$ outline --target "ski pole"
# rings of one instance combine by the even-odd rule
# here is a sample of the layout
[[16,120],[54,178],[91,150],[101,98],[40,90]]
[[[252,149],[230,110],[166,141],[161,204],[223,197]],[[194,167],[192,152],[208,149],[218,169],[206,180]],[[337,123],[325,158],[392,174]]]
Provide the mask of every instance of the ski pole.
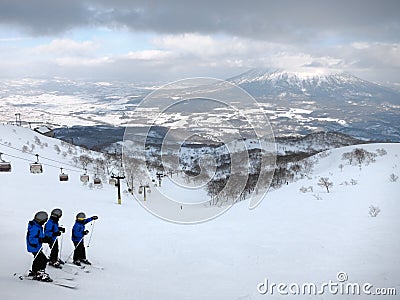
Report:
[[93,220],[92,227],[88,243],[87,248],[89,247],[91,240],[95,225],[95,220]]
[[80,244],[83,240],[84,236],[83,236],[78,243],[74,248],[72,252],[70,254],[65,261],[66,263],[68,261],[76,249]]
[[43,247],[43,243],[39,250],[34,257],[33,261],[35,261],[35,259],[36,259],[38,255],[41,251]]
[[50,247],[50,250],[52,250],[54,246],[56,241],[57,241],[58,237],[58,235]]
[[60,247],[59,256],[59,260],[61,260],[61,256],[63,243],[63,235],[61,236]]

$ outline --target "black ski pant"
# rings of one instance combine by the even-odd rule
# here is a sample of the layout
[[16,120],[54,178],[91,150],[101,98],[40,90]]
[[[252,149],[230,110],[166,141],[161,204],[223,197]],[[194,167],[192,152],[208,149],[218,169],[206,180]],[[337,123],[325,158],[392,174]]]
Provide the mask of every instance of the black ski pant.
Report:
[[47,257],[45,255],[41,250],[40,252],[32,253],[35,258],[34,259],[32,265],[32,272],[35,273],[40,270],[44,270],[46,269],[46,265],[48,261]]
[[82,259],[86,259],[86,254],[83,240],[80,242],[74,242],[75,248],[73,258],[74,261],[77,261]]
[[57,262],[58,260],[58,253],[59,251],[58,240],[56,239],[51,249],[50,257],[49,258],[50,262]]

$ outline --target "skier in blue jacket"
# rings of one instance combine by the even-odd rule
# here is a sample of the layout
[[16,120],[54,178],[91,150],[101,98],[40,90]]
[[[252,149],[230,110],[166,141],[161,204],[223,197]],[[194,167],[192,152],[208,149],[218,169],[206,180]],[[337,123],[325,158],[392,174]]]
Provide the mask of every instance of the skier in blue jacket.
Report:
[[35,280],[51,282],[52,280],[49,275],[45,272],[46,266],[48,259],[42,251],[42,243],[50,243],[50,239],[44,236],[43,227],[44,223],[48,220],[48,214],[43,211],[38,211],[35,215],[33,220],[29,221],[27,233],[26,237],[27,251],[31,253],[34,257],[32,265],[32,269],[29,274],[29,276],[33,276],[34,281]]
[[88,265],[92,264],[87,260],[84,244],[84,236],[90,232],[87,230],[85,230],[85,224],[98,219],[98,216],[93,216],[88,219],[83,211],[77,214],[75,223],[72,230],[72,240],[74,244],[75,248],[73,258],[73,263],[79,266],[83,263]]
[[50,265],[56,268],[62,268],[60,264],[64,264],[64,262],[58,258],[59,247],[57,237],[64,233],[66,229],[58,225],[59,220],[62,215],[62,210],[58,208],[52,210],[49,221],[45,224],[44,231],[45,236],[51,241],[50,244],[51,251],[49,259],[49,265]]

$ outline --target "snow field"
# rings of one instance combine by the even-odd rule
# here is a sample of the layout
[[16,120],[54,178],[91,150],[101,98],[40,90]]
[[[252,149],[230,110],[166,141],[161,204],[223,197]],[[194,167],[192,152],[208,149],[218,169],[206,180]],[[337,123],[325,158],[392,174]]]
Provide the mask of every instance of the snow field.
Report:
[[[43,174],[33,175],[29,173],[29,162],[12,159],[13,173],[0,173],[0,237],[2,253],[0,257],[0,295],[2,299],[71,299],[75,297],[87,297],[101,299],[282,299],[289,296],[271,295],[259,295],[256,286],[266,278],[272,282],[297,283],[312,282],[319,283],[335,280],[337,272],[344,271],[349,275],[349,282],[370,282],[376,287],[395,287],[400,294],[400,240],[397,233],[400,228],[400,182],[389,182],[389,174],[400,174],[400,144],[370,144],[359,146],[371,152],[384,147],[389,154],[377,158],[376,162],[362,168],[346,165],[341,156],[355,147],[332,150],[327,157],[320,158],[309,178],[302,179],[267,194],[263,202],[254,210],[249,211],[247,201],[238,204],[217,219],[203,224],[184,226],[165,222],[146,212],[130,195],[123,193],[122,205],[117,205],[115,187],[105,184],[102,189],[84,187],[79,180],[79,173],[70,173],[70,182],[58,182],[59,169],[46,166]],[[39,209],[49,211],[56,207],[62,208],[64,213],[60,222],[68,230],[63,236],[63,257],[69,256],[73,248],[70,237],[75,215],[80,211],[99,216],[94,228],[88,224],[85,228],[94,233],[87,253],[88,259],[105,267],[105,271],[94,269],[90,274],[80,273],[74,280],[80,284],[78,290],[70,290],[43,283],[19,281],[11,275],[15,272],[23,272],[31,266],[32,256],[26,252],[25,239],[27,223]],[[34,141],[34,134],[26,129],[0,125],[0,142],[9,141],[19,149],[27,140]],[[60,160],[62,156],[55,154],[54,145],[60,141],[40,136],[41,141],[47,143],[43,156]],[[326,294],[317,296],[297,296],[298,299],[353,299],[354,296],[336,296]],[[316,184],[321,176],[330,178],[334,185],[330,194]],[[369,217],[368,210],[370,205],[380,206],[382,212],[375,218]],[[313,192],[302,193],[298,190],[303,186],[313,186]],[[357,186],[339,184],[352,179],[358,180]],[[151,193],[147,199],[157,205],[156,193]],[[0,145],[0,152],[9,153],[10,149]],[[59,272],[48,266],[49,273],[54,276]],[[337,167],[340,163],[345,164],[343,172]],[[317,201],[314,194],[323,199]],[[381,299],[370,295],[369,299]]]

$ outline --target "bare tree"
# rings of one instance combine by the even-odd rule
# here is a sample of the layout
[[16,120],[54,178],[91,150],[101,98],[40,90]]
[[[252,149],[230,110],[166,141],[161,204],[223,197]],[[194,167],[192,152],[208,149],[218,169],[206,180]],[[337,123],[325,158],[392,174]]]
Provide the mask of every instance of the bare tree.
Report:
[[392,173],[389,178],[390,181],[392,182],[396,182],[397,181],[399,177],[393,173]]
[[319,196],[319,194],[313,194],[313,197],[317,199],[315,200],[322,200],[322,197]]
[[73,163],[76,165],[80,164],[79,163],[79,158],[75,156],[72,158]]
[[376,151],[380,157],[381,156],[387,155],[387,151],[383,148],[379,149],[377,149]]
[[329,178],[325,177],[321,177],[319,180],[318,185],[322,187],[325,187],[328,193],[330,192],[329,189],[329,188],[333,187],[333,184],[330,180],[329,182]]
[[92,163],[93,163],[93,159],[87,155],[81,155],[79,158],[79,160],[83,168],[86,169],[89,164]]
[[350,165],[352,165],[353,160],[353,156],[351,152],[345,152],[347,153],[343,153],[342,158],[344,160],[348,160]]
[[40,145],[41,145],[41,140],[36,136],[35,135],[34,140],[35,144]]
[[365,161],[365,150],[361,148],[357,148],[355,149],[354,149],[352,153],[353,153],[354,158],[355,158],[361,168],[362,163]]
[[54,148],[58,155],[59,153],[60,155],[61,150],[58,145],[54,145]]
[[380,212],[381,211],[379,207],[371,205],[369,208],[369,215],[372,217],[376,217]]
[[303,185],[300,189],[300,192],[304,193],[308,192],[308,189],[305,187]]
[[101,172],[99,173],[104,174],[105,172],[105,161],[103,159],[99,158],[98,157],[95,161],[97,172]]
[[296,176],[301,169],[301,166],[300,165],[296,163],[297,164],[292,165],[290,169],[295,172]]
[[348,160],[350,165],[359,165],[360,169],[361,169],[363,162],[367,165],[372,162],[375,162],[375,158],[378,157],[376,153],[369,152],[364,149],[360,148],[356,148],[350,152],[345,153],[341,156],[343,160]]

